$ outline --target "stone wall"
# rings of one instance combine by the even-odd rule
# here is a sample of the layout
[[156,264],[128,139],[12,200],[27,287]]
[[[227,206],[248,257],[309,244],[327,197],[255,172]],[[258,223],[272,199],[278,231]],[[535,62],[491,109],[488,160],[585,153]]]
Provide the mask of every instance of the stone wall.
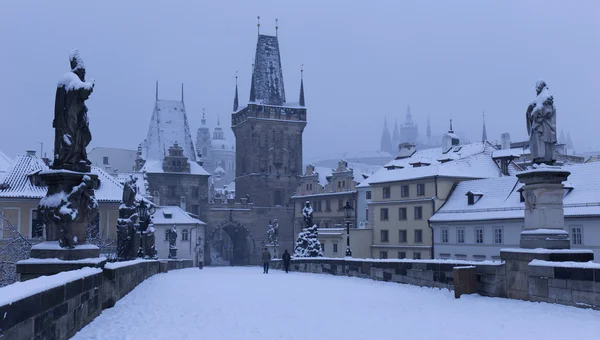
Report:
[[188,268],[194,267],[193,260],[189,259],[169,259],[168,262],[168,270],[174,270]]
[[109,308],[114,306],[116,302],[130,292],[143,281],[159,272],[159,261],[147,261],[133,260],[129,261],[111,263],[107,264],[103,270],[102,298],[102,308]]
[[[353,260],[327,258],[329,259],[293,259],[291,265],[291,270],[295,271],[359,277],[377,280],[395,282],[427,287],[446,288],[452,290],[454,286],[453,277],[453,270],[454,266],[474,265],[477,269],[477,293],[485,296],[506,297],[506,280],[504,264],[500,263],[481,263],[461,261],[429,260],[418,261],[414,260],[398,260],[386,261],[351,259]],[[273,260],[274,269],[282,269],[283,265],[280,260]]]
[[[96,268],[84,268],[77,271],[70,271],[20,282],[1,288],[0,295],[0,319],[0,338],[13,340],[38,339],[68,339],[89,323],[105,309],[114,306],[116,302],[126,295],[146,279],[159,272],[159,261],[135,260],[105,264],[104,269]],[[169,262],[170,269],[187,268],[193,266],[192,260],[177,260]],[[19,299],[7,299],[6,296],[20,295],[24,296]],[[31,290],[31,294],[22,293]]]
[[[101,286],[103,281],[102,273],[98,270],[91,274],[82,276],[76,279],[66,279],[55,287],[30,295],[11,303],[0,306],[0,315],[4,316],[0,321],[0,338],[13,340],[28,339],[68,339],[102,312]],[[29,285],[35,281],[44,280],[46,278],[39,278],[28,281]],[[24,284],[20,282],[15,284]]]

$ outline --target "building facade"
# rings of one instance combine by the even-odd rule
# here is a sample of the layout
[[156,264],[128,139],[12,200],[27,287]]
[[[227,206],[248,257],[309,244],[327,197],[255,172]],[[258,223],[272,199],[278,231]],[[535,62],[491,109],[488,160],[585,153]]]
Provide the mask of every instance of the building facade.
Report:
[[167,231],[175,228],[177,235],[177,239],[175,245],[177,248],[177,257],[183,259],[193,259],[196,267],[199,262],[204,263],[204,253],[203,248],[205,233],[205,223],[191,216],[185,211],[178,206],[158,206],[152,217],[152,222],[155,229],[155,246],[159,258],[164,259],[169,257],[170,244]]
[[[522,185],[513,175],[509,177],[460,182],[446,203],[430,220],[434,233],[434,252],[436,258],[449,259],[482,260],[499,260],[501,248],[519,248],[520,234],[524,227],[524,215],[525,205],[520,189]],[[600,164],[595,163],[571,165],[562,167],[572,173],[565,184],[565,194],[563,200],[565,223],[564,229],[570,233],[571,248],[593,249],[596,259],[600,254],[600,200],[596,194],[600,189],[600,184],[592,180],[600,169]]]
[[397,157],[359,186],[366,196],[358,199],[369,202],[367,206],[368,224],[373,230],[372,258],[402,258],[425,259],[431,258],[433,245],[432,232],[428,222],[429,218],[443,205],[457,183],[463,180],[504,176],[512,174],[520,169],[505,159],[493,159],[493,152],[497,149],[487,142],[462,145],[450,130],[444,137],[443,147],[416,151],[414,145],[402,143]]

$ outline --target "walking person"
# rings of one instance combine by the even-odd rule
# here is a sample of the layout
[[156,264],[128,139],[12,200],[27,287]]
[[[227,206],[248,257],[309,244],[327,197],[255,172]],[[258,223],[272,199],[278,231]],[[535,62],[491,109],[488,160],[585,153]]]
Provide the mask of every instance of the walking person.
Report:
[[282,254],[283,265],[284,263],[285,272],[288,273],[291,259],[291,257],[287,250],[287,248],[284,252],[283,256]]
[[267,248],[264,248],[264,252],[262,254],[263,266],[264,270],[263,274],[268,274],[269,266],[271,259],[271,255]]

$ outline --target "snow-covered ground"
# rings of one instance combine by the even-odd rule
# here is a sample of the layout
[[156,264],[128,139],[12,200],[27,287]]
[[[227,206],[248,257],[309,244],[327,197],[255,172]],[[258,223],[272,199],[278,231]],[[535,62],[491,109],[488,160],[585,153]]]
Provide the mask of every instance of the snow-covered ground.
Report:
[[103,311],[100,316],[76,335],[73,339],[122,339],[126,340],[171,339],[270,339],[419,339],[487,339],[600,339],[600,312],[564,306],[476,296],[464,296],[457,300],[450,291],[354,278],[302,273],[288,273],[273,270],[266,276],[259,267],[212,267],[201,270],[196,268],[180,270],[154,276],[144,282],[110,309]]

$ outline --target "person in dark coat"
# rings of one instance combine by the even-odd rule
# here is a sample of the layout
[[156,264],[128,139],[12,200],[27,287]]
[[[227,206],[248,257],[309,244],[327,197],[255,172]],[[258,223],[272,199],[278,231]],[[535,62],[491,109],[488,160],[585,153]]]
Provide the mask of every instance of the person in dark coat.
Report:
[[271,255],[267,248],[264,248],[264,252],[262,254],[262,258],[264,270],[263,274],[268,274],[269,266],[271,259]]
[[291,259],[291,257],[287,250],[285,250],[284,254],[282,255],[283,265],[284,263],[285,272],[288,273]]

